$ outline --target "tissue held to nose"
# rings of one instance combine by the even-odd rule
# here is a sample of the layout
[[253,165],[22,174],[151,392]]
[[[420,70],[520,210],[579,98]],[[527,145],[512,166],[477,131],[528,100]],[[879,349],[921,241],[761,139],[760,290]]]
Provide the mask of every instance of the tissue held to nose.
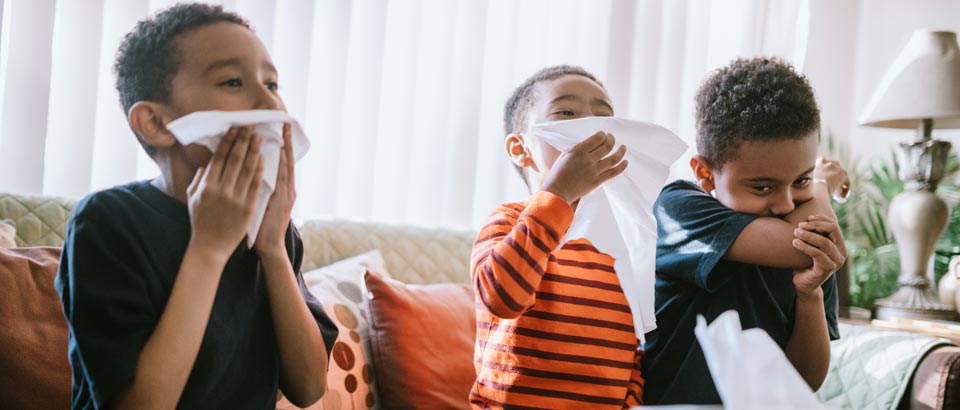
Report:
[[250,226],[247,233],[247,246],[252,247],[258,233],[270,198],[276,187],[283,144],[283,125],[289,122],[294,156],[294,160],[298,160],[304,156],[310,147],[310,143],[296,119],[283,111],[271,110],[252,110],[248,111],[201,111],[186,115],[168,124],[167,127],[182,145],[197,144],[205,146],[212,152],[229,129],[236,126],[255,125],[254,132],[262,137],[261,152],[264,161],[263,182],[258,193],[256,209]]

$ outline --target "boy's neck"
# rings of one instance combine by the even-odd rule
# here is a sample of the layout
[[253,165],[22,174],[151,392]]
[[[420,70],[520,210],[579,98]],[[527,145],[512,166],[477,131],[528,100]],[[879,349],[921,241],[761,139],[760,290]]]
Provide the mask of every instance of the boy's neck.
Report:
[[186,204],[188,199],[187,194],[188,189],[196,173],[197,169],[190,164],[183,155],[176,155],[172,152],[168,151],[162,151],[155,154],[154,159],[160,169],[161,173],[158,177],[152,180],[150,183],[164,193],[182,203]]

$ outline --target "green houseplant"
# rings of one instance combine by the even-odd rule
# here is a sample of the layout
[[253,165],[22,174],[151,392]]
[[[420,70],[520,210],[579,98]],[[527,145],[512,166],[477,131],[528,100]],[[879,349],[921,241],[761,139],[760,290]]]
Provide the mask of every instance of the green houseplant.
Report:
[[[871,309],[876,299],[888,296],[896,290],[900,267],[895,240],[886,225],[887,209],[892,198],[904,190],[904,185],[899,176],[899,165],[894,151],[887,156],[860,163],[851,156],[845,144],[840,143],[832,134],[827,133],[822,146],[823,155],[840,161],[849,172],[852,184],[851,191],[846,202],[833,204],[848,247],[848,264],[850,279],[850,302],[852,306]],[[951,206],[950,223],[938,243],[934,258],[934,275],[931,279],[934,286],[947,269],[951,257],[960,253],[960,207],[956,206],[960,199],[960,188],[954,180],[960,170],[960,160],[952,152],[948,160],[947,174],[937,191]]]

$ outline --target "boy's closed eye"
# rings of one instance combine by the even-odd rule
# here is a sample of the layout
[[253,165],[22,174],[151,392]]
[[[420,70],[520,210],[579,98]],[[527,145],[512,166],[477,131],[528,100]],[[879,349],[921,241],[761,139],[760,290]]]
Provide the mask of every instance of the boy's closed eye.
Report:
[[[231,88],[239,88],[243,86],[243,81],[239,78],[233,78],[219,83],[219,86]],[[279,84],[275,81],[267,81],[263,84],[270,90],[273,91],[277,91],[279,88]]]
[[233,88],[238,88],[242,86],[243,84],[242,80],[238,78],[234,78],[226,80],[218,84],[221,86]]

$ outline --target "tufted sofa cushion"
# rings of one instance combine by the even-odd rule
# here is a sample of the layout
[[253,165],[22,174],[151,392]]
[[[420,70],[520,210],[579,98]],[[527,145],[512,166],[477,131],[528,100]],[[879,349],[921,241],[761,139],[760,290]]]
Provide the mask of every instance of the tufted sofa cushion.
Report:
[[341,220],[309,220],[299,226],[305,248],[305,258],[302,268],[304,272],[371,250],[378,249],[384,257],[387,269],[393,278],[408,284],[419,284],[453,282],[467,283],[470,277],[469,266],[472,245],[476,234],[470,230],[431,229],[376,223],[369,223]]
[[[327,220],[309,220],[299,225],[305,248],[305,258],[301,271],[306,272],[378,248],[384,257],[388,270],[394,278],[406,283],[417,284],[469,281],[469,259],[475,232],[464,229],[435,229],[331,219]],[[17,225],[17,246],[62,246],[67,218],[77,201],[58,197],[0,194],[0,219],[12,219]]]
[[14,221],[17,227],[17,234],[15,239],[18,246],[62,246],[64,238],[66,221],[77,201],[58,197],[0,194],[0,219],[10,219]]

